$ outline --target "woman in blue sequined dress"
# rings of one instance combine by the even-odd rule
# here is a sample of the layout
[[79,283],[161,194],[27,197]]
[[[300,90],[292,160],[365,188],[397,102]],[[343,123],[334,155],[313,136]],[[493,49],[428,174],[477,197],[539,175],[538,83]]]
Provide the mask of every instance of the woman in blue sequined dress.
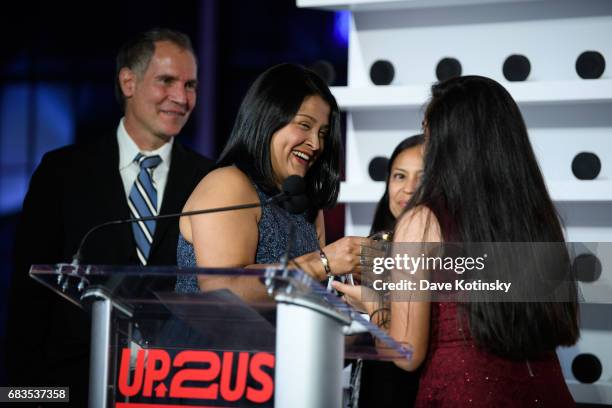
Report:
[[[261,202],[278,193],[284,180],[292,174],[304,177],[310,206],[303,214],[295,215],[276,205],[181,218],[177,257],[179,266],[219,267],[230,268],[259,267],[280,262],[291,239],[289,256],[308,274],[321,281],[331,274],[338,275],[359,271],[360,247],[364,238],[346,237],[326,246],[323,214],[322,209],[336,205],[340,182],[339,169],[340,147],[339,108],[327,85],[314,73],[297,65],[283,64],[271,68],[258,77],[249,90],[240,107],[231,136],[218,161],[218,168],[207,175],[198,185],[184,207],[184,211]],[[263,287],[246,278],[237,279],[185,276],[178,278],[176,290],[183,293],[228,288],[245,299],[254,299],[265,296]],[[289,223],[294,224],[294,233],[289,237]]]

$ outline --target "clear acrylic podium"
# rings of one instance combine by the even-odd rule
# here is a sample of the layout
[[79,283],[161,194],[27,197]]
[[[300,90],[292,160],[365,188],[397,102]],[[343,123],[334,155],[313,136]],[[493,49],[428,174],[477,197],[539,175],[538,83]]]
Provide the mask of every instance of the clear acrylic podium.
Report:
[[[305,273],[295,269],[190,269],[171,267],[125,267],[61,264],[57,265],[34,265],[29,272],[33,278],[92,315],[89,406],[93,408],[119,408],[192,406],[223,407],[253,406],[298,407],[342,407],[342,373],[344,359],[357,358],[379,360],[410,359],[412,354],[409,346],[398,343]],[[201,275],[200,292],[184,294],[154,288],[166,287],[180,275]]]

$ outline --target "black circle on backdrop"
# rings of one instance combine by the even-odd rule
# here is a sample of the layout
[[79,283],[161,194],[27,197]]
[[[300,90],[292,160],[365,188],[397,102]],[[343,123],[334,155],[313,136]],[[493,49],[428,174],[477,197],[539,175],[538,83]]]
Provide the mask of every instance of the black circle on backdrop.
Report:
[[592,180],[596,178],[599,174],[601,169],[601,162],[599,158],[595,153],[589,152],[582,152],[577,154],[572,161],[572,171],[576,178],[583,180]]
[[588,383],[588,384],[596,382],[600,377],[602,373],[602,365],[598,357],[589,353],[584,353],[576,356],[572,362],[572,373],[577,380],[583,383]]
[[325,60],[318,60],[309,66],[308,68],[313,71],[326,82],[327,85],[330,86],[335,82],[336,77],[336,73],[334,68],[332,64]]
[[461,76],[462,72],[462,68],[461,64],[457,59],[450,57],[445,57],[439,61],[436,67],[436,76],[439,81],[443,81],[452,78],[456,77]]
[[528,77],[530,73],[531,69],[531,65],[529,60],[526,56],[518,54],[514,54],[507,57],[503,65],[503,74],[505,78],[509,81],[525,81]]
[[605,59],[602,54],[597,51],[585,51],[579,55],[576,61],[575,68],[577,73],[581,78],[586,79],[595,79],[600,78],[605,70]]
[[585,253],[577,256],[574,260],[572,264],[572,268],[575,278],[580,281],[585,282],[593,282],[599,279],[601,275],[602,271],[602,265],[599,259],[594,255],[589,253]]
[[376,60],[372,65],[370,69],[370,77],[372,81],[375,85],[389,85],[393,81],[395,74],[395,70],[392,63],[386,60]]
[[377,181],[385,181],[387,176],[388,158],[380,156],[377,156],[372,159],[369,164],[368,169],[369,174],[372,180]]

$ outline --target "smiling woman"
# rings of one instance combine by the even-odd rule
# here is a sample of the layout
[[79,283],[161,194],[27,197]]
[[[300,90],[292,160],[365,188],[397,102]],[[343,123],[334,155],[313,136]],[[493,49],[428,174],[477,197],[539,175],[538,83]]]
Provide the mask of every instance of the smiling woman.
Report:
[[316,94],[305,98],[293,120],[273,135],[271,144],[272,156],[272,167],[275,175],[279,178],[277,182],[291,175],[297,175],[304,177],[324,147],[324,139],[329,130],[329,121],[330,111],[329,104]]
[[416,134],[405,139],[396,146],[389,160],[387,171],[385,192],[378,203],[375,213],[370,233],[372,234],[383,231],[392,231],[394,227],[396,218],[400,215],[410,200],[419,182],[423,172],[423,156],[424,134]]
[[[365,239],[357,237],[346,237],[325,247],[324,223],[322,210],[336,204],[340,184],[339,167],[340,145],[339,108],[327,85],[313,72],[297,65],[283,64],[271,68],[258,77],[249,90],[240,107],[231,136],[218,162],[218,168],[202,180],[186,203],[184,211],[249,203],[261,202],[278,193],[283,181],[290,175],[304,176],[309,206],[303,214],[294,215],[275,205],[237,211],[196,216],[181,219],[178,252],[179,266],[226,267],[258,267],[278,263],[291,240],[289,256],[307,273],[319,280],[324,280],[330,275],[359,273],[360,247]],[[190,277],[184,276],[177,283],[177,290],[183,292],[228,288],[244,298],[251,299],[267,296],[261,285],[251,279],[235,280]],[[291,223],[295,226],[293,236],[289,236],[288,228]]]

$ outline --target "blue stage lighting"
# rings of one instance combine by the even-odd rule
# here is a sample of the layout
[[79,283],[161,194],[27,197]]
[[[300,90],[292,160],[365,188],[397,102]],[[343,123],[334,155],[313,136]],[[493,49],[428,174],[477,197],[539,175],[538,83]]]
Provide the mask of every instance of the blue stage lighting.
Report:
[[334,40],[340,45],[344,46],[348,46],[349,29],[350,15],[350,11],[346,10],[336,11],[334,17]]

